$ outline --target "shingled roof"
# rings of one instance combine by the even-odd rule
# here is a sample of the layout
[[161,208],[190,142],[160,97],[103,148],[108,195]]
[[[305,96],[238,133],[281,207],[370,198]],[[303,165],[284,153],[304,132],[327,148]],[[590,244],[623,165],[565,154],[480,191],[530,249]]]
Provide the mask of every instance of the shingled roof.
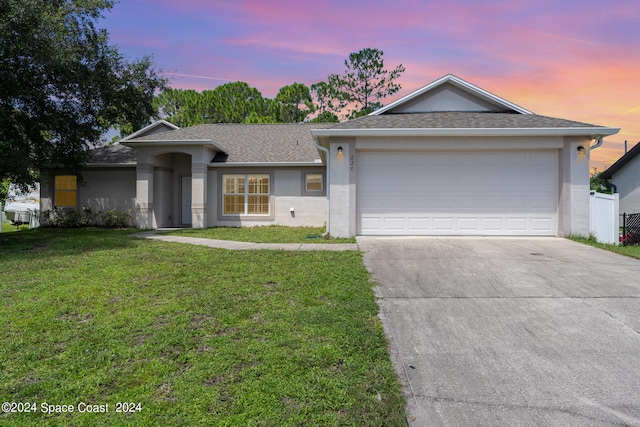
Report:
[[360,118],[339,123],[332,129],[388,129],[392,128],[415,129],[421,128],[444,129],[456,128],[505,129],[540,128],[589,128],[602,126],[532,114],[477,112],[429,112],[423,113],[389,114],[364,116]]
[[120,144],[115,144],[113,145],[109,145],[91,150],[89,153],[88,163],[93,164],[130,164],[135,165],[137,158],[136,150]]
[[621,157],[612,165],[607,169],[601,173],[599,177],[603,179],[611,179],[615,173],[616,173],[637,156],[640,155],[640,143],[638,143],[626,153]]
[[216,156],[216,162],[221,161],[228,163],[315,163],[320,161],[320,157],[316,148],[310,131],[313,129],[329,127],[333,124],[205,124],[132,139],[128,143],[187,141],[204,142],[209,141],[222,148],[227,156]]

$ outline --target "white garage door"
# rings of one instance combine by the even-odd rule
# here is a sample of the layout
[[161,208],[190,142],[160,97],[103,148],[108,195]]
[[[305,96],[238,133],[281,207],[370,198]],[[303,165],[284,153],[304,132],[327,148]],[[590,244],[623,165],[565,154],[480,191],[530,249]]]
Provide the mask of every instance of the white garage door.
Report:
[[514,151],[508,152],[415,152],[404,153],[359,152],[357,174],[357,233],[361,235],[556,235],[557,224],[558,172],[558,151]]

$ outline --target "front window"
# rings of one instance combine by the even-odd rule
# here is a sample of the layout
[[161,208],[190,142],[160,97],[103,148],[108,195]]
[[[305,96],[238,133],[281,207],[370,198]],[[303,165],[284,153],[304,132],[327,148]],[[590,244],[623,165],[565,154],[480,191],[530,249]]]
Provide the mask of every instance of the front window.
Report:
[[223,175],[223,215],[269,215],[269,175]]
[[60,207],[76,207],[77,203],[77,177],[74,175],[64,175],[60,176],[55,176],[55,206]]
[[305,174],[305,191],[310,192],[318,192],[323,191],[323,174]]

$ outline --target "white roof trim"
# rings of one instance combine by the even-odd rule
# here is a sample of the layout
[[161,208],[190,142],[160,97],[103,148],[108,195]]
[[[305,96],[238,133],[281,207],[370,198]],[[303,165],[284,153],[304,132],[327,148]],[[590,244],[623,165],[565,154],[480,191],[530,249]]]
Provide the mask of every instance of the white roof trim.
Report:
[[213,162],[209,163],[208,167],[314,167],[323,166],[323,165],[320,159],[316,159],[316,161],[312,162]]
[[125,142],[129,140],[137,137],[143,134],[152,129],[161,125],[164,125],[174,130],[180,129],[179,127],[171,123],[161,119],[143,128],[124,138],[118,142]]
[[371,129],[313,129],[312,133],[314,137],[323,137],[348,136],[352,137],[365,136],[369,137],[382,136],[578,136],[601,137],[613,135],[619,132],[620,128],[592,127],[564,127],[560,128],[393,128]]
[[512,109],[521,114],[534,114],[534,113],[506,100],[451,74],[447,74],[439,79],[379,109],[369,114],[373,116],[381,114],[415,98],[445,83],[450,83],[464,90],[488,101],[502,106],[508,109]]
[[148,140],[132,142],[124,142],[123,145],[133,148],[146,147],[158,147],[175,146],[179,147],[199,145],[208,145],[221,152],[228,152],[222,146],[209,139],[194,139],[192,140],[182,140],[178,141],[164,140]]
[[114,163],[104,163],[98,162],[100,163],[88,163],[84,166],[91,167],[107,168],[130,167],[136,167],[137,163],[136,162]]

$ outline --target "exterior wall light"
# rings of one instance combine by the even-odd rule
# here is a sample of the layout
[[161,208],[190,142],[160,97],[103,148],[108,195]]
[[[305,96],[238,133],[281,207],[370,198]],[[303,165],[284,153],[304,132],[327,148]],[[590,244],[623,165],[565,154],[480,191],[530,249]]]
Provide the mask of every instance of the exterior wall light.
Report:
[[341,159],[344,158],[343,149],[340,145],[337,150],[337,159]]
[[582,158],[586,157],[586,151],[584,147],[582,146],[578,146],[577,149],[578,154],[578,158]]

